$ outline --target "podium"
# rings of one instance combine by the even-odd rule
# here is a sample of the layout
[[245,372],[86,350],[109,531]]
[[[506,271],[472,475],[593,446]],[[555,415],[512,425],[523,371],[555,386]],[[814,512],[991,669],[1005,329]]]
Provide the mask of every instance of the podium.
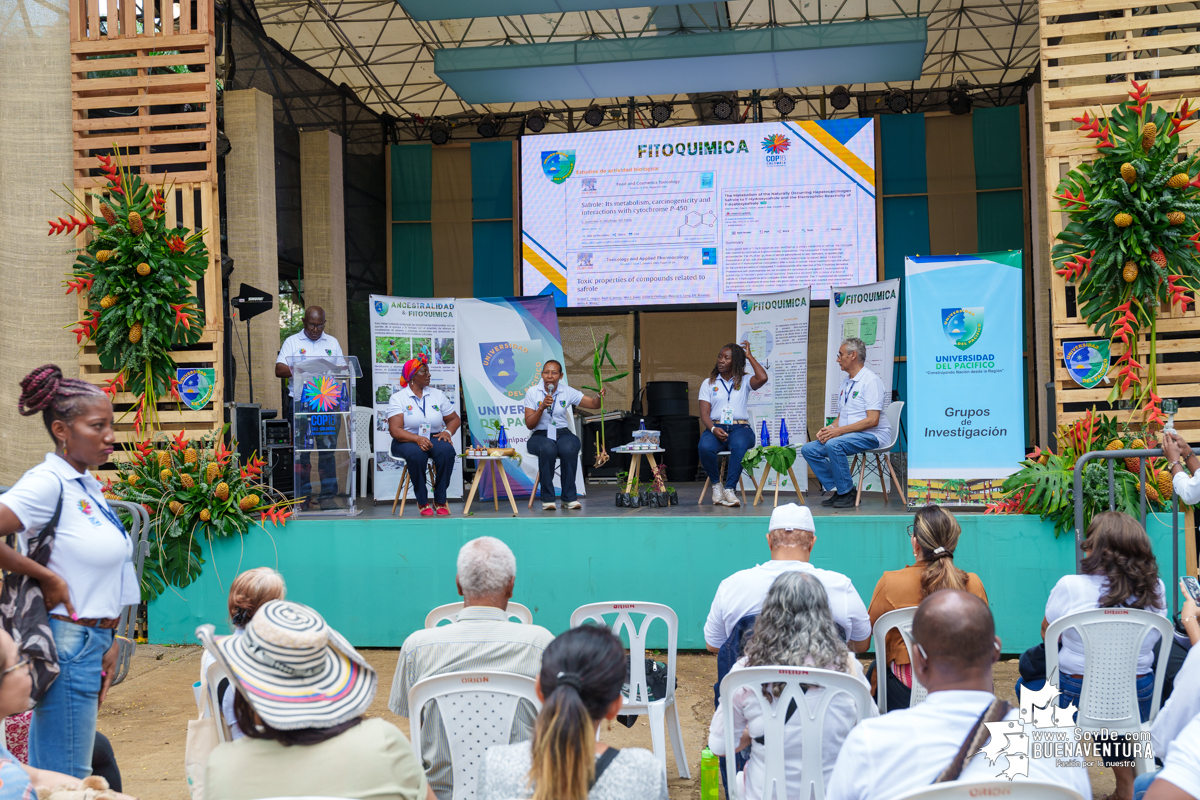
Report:
[[297,357],[288,358],[294,387],[293,412],[294,493],[297,516],[350,516],[358,513],[355,503],[356,476],[354,406],[356,379],[362,377],[358,360],[355,356]]

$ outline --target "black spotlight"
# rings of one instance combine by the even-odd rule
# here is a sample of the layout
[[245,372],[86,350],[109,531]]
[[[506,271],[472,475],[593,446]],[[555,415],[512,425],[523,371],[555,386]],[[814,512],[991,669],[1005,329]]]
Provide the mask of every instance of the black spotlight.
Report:
[[657,125],[665,122],[671,117],[672,111],[672,106],[668,103],[659,101],[653,104],[651,108],[651,118]]
[[781,116],[785,117],[794,111],[796,104],[795,99],[784,92],[780,91],[773,98],[773,104],[775,108]]
[[904,113],[909,107],[909,99],[906,93],[902,89],[894,88],[885,93],[884,100],[887,107],[892,113],[897,114]]
[[842,110],[848,107],[851,101],[851,95],[847,88],[843,84],[835,87],[828,97],[830,103],[835,110]]
[[601,106],[594,104],[584,111],[583,118],[585,123],[592,127],[598,127],[604,122],[604,111]]
[[728,96],[721,95],[713,98],[711,102],[712,113],[714,118],[721,120],[727,120],[732,117],[736,109],[734,101]]
[[526,116],[525,125],[528,130],[535,134],[543,131],[547,122],[547,114],[544,110],[539,108],[531,112]]
[[429,127],[429,133],[431,142],[435,145],[445,145],[451,140],[451,129],[448,123],[443,120],[434,120]]
[[483,138],[493,138],[499,133],[500,123],[494,114],[489,113],[482,118],[477,125],[476,130],[479,136]]
[[967,92],[968,85],[966,79],[960,79],[957,83],[955,88],[950,94],[948,100],[949,109],[953,115],[964,115],[971,112],[972,104],[972,98]]

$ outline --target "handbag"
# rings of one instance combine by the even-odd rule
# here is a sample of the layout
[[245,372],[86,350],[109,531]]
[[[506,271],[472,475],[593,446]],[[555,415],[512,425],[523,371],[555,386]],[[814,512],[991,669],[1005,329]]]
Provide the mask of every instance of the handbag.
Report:
[[[191,800],[202,800],[203,794],[205,771],[210,754],[220,743],[218,728],[219,721],[214,714],[220,714],[219,710],[213,711],[205,699],[206,710],[199,718],[189,720],[187,726],[187,735],[185,749],[185,771]],[[208,686],[202,681],[201,691],[204,697],[208,697]]]
[[[3,585],[0,589],[0,624],[13,638],[20,654],[29,659],[32,683],[31,692],[31,707],[41,699],[60,672],[57,650],[49,622],[49,614],[39,582],[31,577],[10,571],[4,577]],[[48,564],[56,528],[61,518],[63,495],[61,490],[55,511],[50,520],[30,542],[27,557],[43,566]],[[14,536],[10,535],[7,540],[11,547],[14,543]]]

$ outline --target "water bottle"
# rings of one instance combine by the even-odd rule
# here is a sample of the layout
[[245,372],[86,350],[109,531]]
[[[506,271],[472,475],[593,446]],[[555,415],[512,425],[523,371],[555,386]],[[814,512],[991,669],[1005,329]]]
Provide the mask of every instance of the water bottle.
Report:
[[645,421],[643,417],[640,421],[640,430],[646,430]]
[[719,764],[718,758],[713,754],[709,748],[705,747],[702,752],[701,767],[701,800],[718,800],[720,783]]
[[779,437],[781,447],[787,447],[789,444],[788,432],[785,419],[781,418]]
[[497,442],[499,448],[508,448],[508,442],[505,428],[501,426],[498,433]]
[[764,447],[770,446],[770,436],[767,422],[764,418],[761,425],[760,438],[760,445]]

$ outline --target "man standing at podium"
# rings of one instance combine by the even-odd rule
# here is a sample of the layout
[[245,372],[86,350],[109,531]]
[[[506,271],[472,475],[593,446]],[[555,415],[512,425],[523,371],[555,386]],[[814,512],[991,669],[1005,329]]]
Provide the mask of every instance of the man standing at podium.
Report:
[[[298,388],[290,367],[290,359],[326,358],[343,357],[343,351],[335,338],[325,333],[326,317],[324,309],[318,306],[309,306],[305,312],[303,329],[285,340],[280,348],[275,367],[275,376],[289,379],[289,389],[284,416],[295,426],[294,411]],[[295,475],[294,497],[301,501],[300,510],[307,510],[313,500],[322,503],[337,496],[338,486],[335,453],[328,449],[321,449],[318,455],[318,470],[321,483],[321,493],[314,498],[309,498],[311,489],[310,482],[311,462],[297,463]],[[301,431],[296,431],[297,438],[302,440]]]

